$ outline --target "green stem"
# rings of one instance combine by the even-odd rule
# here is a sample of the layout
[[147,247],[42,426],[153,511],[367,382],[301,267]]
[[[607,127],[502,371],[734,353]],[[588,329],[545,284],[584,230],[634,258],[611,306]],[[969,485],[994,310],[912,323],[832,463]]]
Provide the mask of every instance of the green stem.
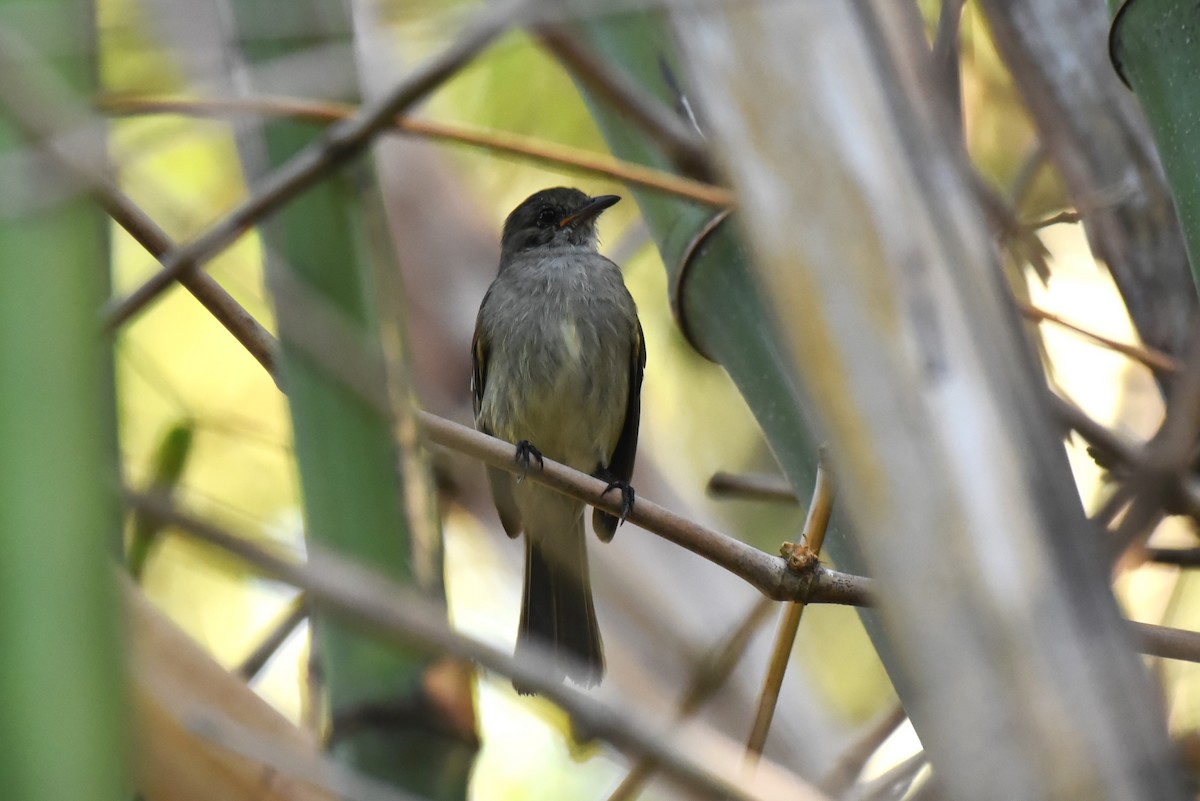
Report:
[[[121,800],[128,797],[123,730],[121,648],[111,567],[120,547],[120,521],[114,492],[118,481],[112,354],[109,342],[98,334],[97,315],[109,292],[108,239],[105,218],[91,199],[76,193],[53,203],[61,189],[49,177],[43,182],[21,181],[12,166],[37,157],[10,108],[0,108],[0,159],[9,166],[0,196],[0,378],[0,638],[0,798]],[[32,54],[10,69],[23,71],[22,81],[64,84],[85,97],[90,96],[95,72],[87,46],[94,30],[86,2],[40,3],[34,16],[22,2],[3,0],[6,34],[28,45]],[[49,30],[58,49],[52,60],[35,58]]]

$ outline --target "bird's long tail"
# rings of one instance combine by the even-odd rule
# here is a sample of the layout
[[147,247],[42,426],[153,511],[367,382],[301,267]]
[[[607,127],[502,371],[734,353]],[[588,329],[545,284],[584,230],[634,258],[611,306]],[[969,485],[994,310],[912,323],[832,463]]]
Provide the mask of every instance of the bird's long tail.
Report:
[[[599,684],[605,669],[602,641],[596,617],[589,577],[583,516],[581,507],[572,525],[549,535],[526,529],[526,559],[523,605],[516,648],[517,657],[531,645],[550,652],[558,679],[565,677],[586,688]],[[532,694],[534,690],[514,680],[514,686],[520,694]]]

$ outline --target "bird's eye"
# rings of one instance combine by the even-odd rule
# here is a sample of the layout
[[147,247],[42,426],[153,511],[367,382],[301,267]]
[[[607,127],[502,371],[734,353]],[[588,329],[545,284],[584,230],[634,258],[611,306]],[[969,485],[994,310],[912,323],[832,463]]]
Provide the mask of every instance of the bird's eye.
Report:
[[536,218],[536,224],[540,227],[548,227],[558,221],[558,215],[556,211],[549,207],[544,207],[539,212]]

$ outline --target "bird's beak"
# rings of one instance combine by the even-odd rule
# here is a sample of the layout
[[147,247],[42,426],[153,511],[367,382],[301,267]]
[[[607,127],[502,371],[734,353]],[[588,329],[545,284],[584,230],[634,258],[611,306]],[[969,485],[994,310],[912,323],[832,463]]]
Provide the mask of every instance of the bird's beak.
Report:
[[614,195],[605,195],[596,197],[576,212],[565,217],[559,222],[559,227],[563,228],[580,224],[592,220],[605,210],[619,201],[621,197]]

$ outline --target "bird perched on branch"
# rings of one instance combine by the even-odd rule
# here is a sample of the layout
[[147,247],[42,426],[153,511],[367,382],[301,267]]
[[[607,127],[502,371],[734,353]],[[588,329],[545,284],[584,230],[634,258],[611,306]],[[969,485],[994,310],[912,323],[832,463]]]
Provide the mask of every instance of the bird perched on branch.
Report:
[[[526,559],[523,600],[516,651],[518,656],[531,645],[550,650],[558,676],[588,688],[600,682],[605,670],[603,650],[590,587],[584,527],[584,504],[537,483],[522,480],[530,465],[546,457],[603,479],[622,493],[621,518],[596,509],[592,517],[595,534],[607,543],[633,507],[635,493],[630,485],[637,445],[645,349],[636,307],[617,265],[597,252],[596,218],[620,199],[613,195],[591,197],[576,189],[553,187],[530,196],[509,215],[504,225],[499,273],[482,301],[474,333],[472,390],[476,425],[481,431],[516,443],[515,457],[523,472],[516,476],[495,468],[487,468],[493,496],[503,527],[511,538],[525,532]],[[517,690],[527,695],[531,690],[514,681]]]

